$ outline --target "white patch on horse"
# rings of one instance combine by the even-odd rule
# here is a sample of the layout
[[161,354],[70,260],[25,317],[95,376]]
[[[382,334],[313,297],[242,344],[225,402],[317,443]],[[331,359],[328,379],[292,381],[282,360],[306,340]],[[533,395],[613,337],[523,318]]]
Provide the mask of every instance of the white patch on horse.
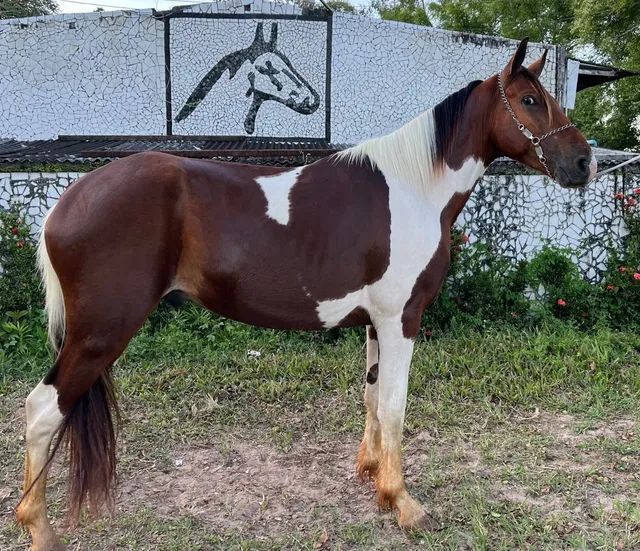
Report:
[[383,172],[389,187],[389,202],[391,217],[390,252],[389,266],[381,279],[341,298],[317,302],[317,314],[324,327],[329,328],[335,326],[358,306],[365,309],[376,327],[376,320],[387,319],[401,314],[417,279],[437,250],[441,237],[441,227],[440,218],[442,211],[456,193],[469,192],[485,168],[481,161],[469,157],[458,171],[447,168],[432,184],[420,190],[391,179]]
[[290,204],[289,197],[291,190],[296,183],[300,174],[305,167],[296,167],[298,168],[272,176],[264,176],[255,179],[262,189],[267,201],[267,210],[266,215],[283,225],[287,225],[289,221],[290,211]]
[[34,460],[43,460],[47,455],[51,439],[62,423],[63,417],[58,405],[58,390],[52,385],[46,384],[41,381],[30,393],[26,401],[26,417],[27,421],[26,438],[29,452]]

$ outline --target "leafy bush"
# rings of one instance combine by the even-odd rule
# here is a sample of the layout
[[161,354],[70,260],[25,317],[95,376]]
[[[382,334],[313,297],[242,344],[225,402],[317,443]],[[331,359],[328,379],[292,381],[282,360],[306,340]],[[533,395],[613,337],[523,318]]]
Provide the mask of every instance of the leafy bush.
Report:
[[43,298],[36,266],[36,243],[30,234],[30,229],[20,208],[15,207],[8,211],[0,210],[0,317],[11,311],[25,311],[42,308]]
[[527,284],[541,307],[540,316],[543,312],[565,320],[571,320],[579,326],[590,327],[594,325],[599,318],[600,288],[586,281],[581,275],[568,250],[551,247],[547,245],[531,260],[526,269]]
[[[608,300],[603,300],[602,311],[608,324],[615,328],[632,328],[640,331],[640,187],[636,187],[626,194],[621,192],[615,195],[615,200],[619,203],[628,232],[623,241],[622,250],[612,250],[609,255],[608,268],[603,281],[602,289]],[[640,183],[637,179],[636,186]]]
[[587,329],[600,325],[623,330],[640,330],[640,186],[630,192],[616,194],[615,200],[619,201],[628,233],[624,239],[620,250],[612,248],[609,253],[609,262],[602,284],[591,284],[583,278],[569,250],[546,245],[528,262],[514,262],[496,255],[487,245],[480,243],[468,245],[465,236],[459,232],[454,232],[451,244],[452,263],[449,275],[437,300],[425,313],[426,335],[430,335],[433,329],[446,330],[453,326],[466,325],[482,328],[489,324],[506,324],[524,327],[534,327],[553,318]]

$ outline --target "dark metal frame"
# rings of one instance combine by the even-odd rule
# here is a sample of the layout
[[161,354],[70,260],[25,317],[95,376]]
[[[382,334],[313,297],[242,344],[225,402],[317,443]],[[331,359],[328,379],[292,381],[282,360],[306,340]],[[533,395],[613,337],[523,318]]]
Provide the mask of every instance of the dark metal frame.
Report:
[[[310,21],[325,22],[327,26],[326,33],[325,99],[325,141],[330,143],[331,137],[331,76],[332,54],[332,28],[333,16],[332,12],[315,11],[301,15],[269,14],[255,14],[251,13],[237,14],[192,13],[174,10],[163,13],[159,18],[164,22],[165,89],[166,127],[167,136],[173,136],[172,112],[171,53],[171,19],[175,18],[206,19],[258,19]],[[296,140],[292,137],[278,137],[277,140]],[[223,139],[228,139],[228,136],[219,136]],[[194,138],[199,137],[194,135],[189,137]],[[316,138],[302,138],[307,140]]]

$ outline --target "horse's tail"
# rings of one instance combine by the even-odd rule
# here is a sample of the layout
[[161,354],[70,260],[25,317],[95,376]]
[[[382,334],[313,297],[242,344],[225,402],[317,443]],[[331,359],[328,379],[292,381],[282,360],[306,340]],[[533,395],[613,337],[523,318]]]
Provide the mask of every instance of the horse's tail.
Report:
[[58,442],[65,437],[69,452],[68,514],[71,521],[76,522],[83,503],[87,501],[90,511],[97,512],[104,503],[111,508],[114,503],[114,491],[116,480],[116,433],[114,429],[114,418],[119,418],[115,389],[109,368],[103,372],[90,389],[75,404],[65,416],[58,437]]
[[51,344],[55,352],[58,353],[63,343],[65,331],[65,312],[64,299],[61,285],[58,277],[52,265],[47,248],[45,231],[46,223],[53,210],[52,208],[44,218],[38,246],[38,263],[45,291],[45,307],[48,319],[48,333]]

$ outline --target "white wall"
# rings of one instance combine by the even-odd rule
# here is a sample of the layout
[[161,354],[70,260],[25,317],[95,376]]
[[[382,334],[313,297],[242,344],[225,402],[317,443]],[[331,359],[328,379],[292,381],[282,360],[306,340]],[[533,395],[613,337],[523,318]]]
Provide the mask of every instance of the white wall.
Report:
[[0,119],[0,136],[5,138],[32,139],[50,138],[62,134],[163,134],[165,127],[163,24],[146,12],[111,12],[103,14],[62,15],[0,22],[0,93],[2,112]]
[[[457,33],[397,22],[392,22],[335,12],[333,24],[332,87],[332,142],[337,143],[354,143],[367,138],[389,133],[473,80],[483,80],[502,69],[518,46],[517,41]],[[550,50],[541,82],[555,95],[556,70],[555,65],[555,47]],[[527,63],[536,59],[543,53],[543,45],[529,44]]]

